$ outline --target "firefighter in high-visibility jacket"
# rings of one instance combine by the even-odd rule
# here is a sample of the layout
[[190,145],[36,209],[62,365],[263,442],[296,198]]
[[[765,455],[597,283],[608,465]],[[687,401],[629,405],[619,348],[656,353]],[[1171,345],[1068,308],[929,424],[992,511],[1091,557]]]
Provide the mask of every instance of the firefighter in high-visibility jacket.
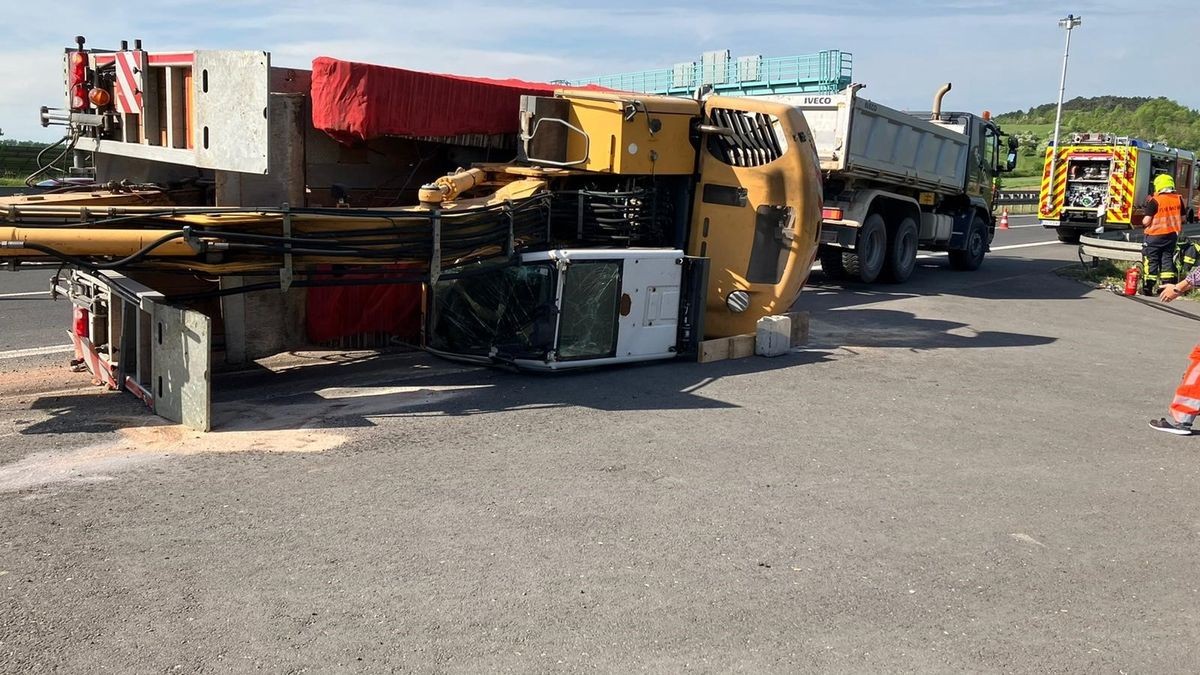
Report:
[[1156,284],[1173,284],[1176,280],[1175,256],[1178,239],[1182,227],[1185,203],[1182,196],[1176,192],[1173,178],[1165,173],[1154,177],[1153,185],[1155,194],[1146,201],[1142,223],[1144,227],[1143,260],[1143,295],[1153,295]]

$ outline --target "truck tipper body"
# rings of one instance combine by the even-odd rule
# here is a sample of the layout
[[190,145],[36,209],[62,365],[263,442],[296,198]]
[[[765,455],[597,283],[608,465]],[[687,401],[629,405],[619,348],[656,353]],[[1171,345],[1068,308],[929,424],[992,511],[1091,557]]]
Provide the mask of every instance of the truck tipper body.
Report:
[[992,212],[994,179],[1016,159],[1002,157],[1001,130],[988,118],[967,113],[940,111],[940,101],[948,86],[937,96],[933,113],[908,113],[859,97],[857,84],[838,93],[830,95],[788,95],[767,97],[796,107],[803,113],[811,128],[823,178],[824,218],[819,258],[826,274],[871,282],[879,278],[893,282],[904,282],[913,271],[918,249],[948,251],[951,267],[970,270],[980,267],[996,227]]
[[[420,308],[413,319],[421,347],[451,358],[541,371],[696,356],[701,340],[753,333],[758,318],[789,311],[813,267],[820,234],[821,186],[812,134],[799,109],[772,101],[714,96],[704,101],[454,78],[318,59],[312,71],[274,68],[266,52],[143,52],[138,44],[115,52],[84,49],[81,41],[66,52],[67,107],[43,110],[44,121],[65,127],[64,143],[93,157],[98,184],[79,194],[8,198],[0,215],[0,263],[62,269],[52,287],[73,302],[75,357],[111,387],[131,391],[165,417],[207,429],[210,374],[221,358],[234,363],[311,343],[315,325],[377,326],[391,317],[388,289],[415,288]],[[442,91],[445,100],[421,104],[396,92],[415,80],[411,90]],[[515,162],[487,161],[517,155]]]

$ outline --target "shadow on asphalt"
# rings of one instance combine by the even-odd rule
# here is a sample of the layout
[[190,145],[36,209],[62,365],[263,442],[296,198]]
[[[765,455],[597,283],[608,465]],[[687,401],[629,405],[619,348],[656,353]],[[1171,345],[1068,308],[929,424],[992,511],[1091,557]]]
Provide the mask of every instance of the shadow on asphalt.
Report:
[[1081,300],[1092,288],[1058,276],[1054,271],[1071,263],[1060,260],[998,258],[987,260],[979,271],[971,272],[950,270],[944,261],[921,261],[908,282],[894,285],[883,283],[864,284],[851,281],[833,279],[820,270],[814,271],[794,308],[815,313],[852,306],[903,298],[949,296],[993,300]]
[[[259,373],[214,381],[214,431],[221,432],[374,427],[370,418],[475,415],[520,410],[584,407],[604,411],[706,410],[737,407],[702,395],[703,388],[716,379],[808,365],[832,360],[832,354],[818,351],[799,351],[775,358],[751,358],[706,364],[674,363],[610,368],[565,374],[527,374],[480,367],[458,367],[439,361],[417,374],[412,373],[413,360],[436,361],[432,356],[406,354],[398,361],[386,355],[344,364],[317,365],[282,373]],[[110,432],[144,423],[136,416],[128,416],[130,397],[83,394],[36,399],[32,408],[51,413],[50,419],[32,424],[19,432],[26,435],[83,431]],[[391,364],[400,366],[395,374],[388,371]]]
[[998,331],[976,331],[967,324],[948,320],[921,318],[909,312],[872,308],[856,308],[823,313],[813,320],[810,344],[816,348],[860,347],[883,348],[902,348],[917,351],[941,349],[972,349],[1039,346],[1056,342],[1057,337]]

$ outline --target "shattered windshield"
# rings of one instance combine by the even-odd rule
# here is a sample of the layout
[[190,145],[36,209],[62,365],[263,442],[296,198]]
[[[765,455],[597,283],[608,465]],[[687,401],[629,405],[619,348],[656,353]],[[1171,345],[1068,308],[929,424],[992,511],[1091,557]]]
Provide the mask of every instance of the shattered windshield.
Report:
[[465,274],[439,281],[434,287],[430,342],[432,348],[445,352],[488,357],[494,346],[500,356],[527,358],[542,358],[553,346],[557,309],[555,303],[556,280],[554,270],[550,263],[507,267],[484,273]]
[[618,308],[621,285],[621,266],[619,262],[587,262],[573,263],[567,270],[564,281],[558,357],[564,359],[607,357],[615,355],[618,321]]

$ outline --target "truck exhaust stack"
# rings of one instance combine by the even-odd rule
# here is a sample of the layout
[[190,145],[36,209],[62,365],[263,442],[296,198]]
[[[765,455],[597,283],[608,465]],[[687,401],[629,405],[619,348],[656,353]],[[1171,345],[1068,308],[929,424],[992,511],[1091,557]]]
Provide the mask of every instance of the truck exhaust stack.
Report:
[[931,121],[939,121],[940,119],[942,100],[947,93],[952,89],[952,83],[948,82],[939,89],[935,95],[931,115]]

